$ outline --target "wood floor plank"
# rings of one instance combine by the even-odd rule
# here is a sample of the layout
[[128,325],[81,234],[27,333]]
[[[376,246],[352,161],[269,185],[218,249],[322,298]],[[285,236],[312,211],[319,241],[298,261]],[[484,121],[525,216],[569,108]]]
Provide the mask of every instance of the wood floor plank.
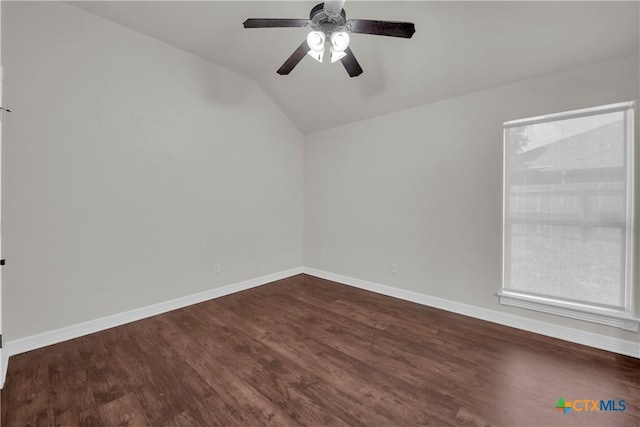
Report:
[[[207,328],[211,332],[199,338],[210,348],[209,356],[214,355],[215,359],[223,368],[219,375],[224,376],[231,370],[235,377],[242,379],[243,383],[259,394],[267,398],[269,402],[293,420],[304,418],[317,419],[325,424],[336,425],[343,424],[340,419],[335,418],[331,412],[327,412],[303,390],[313,387],[316,379],[310,372],[296,370],[294,366],[286,360],[279,359],[262,343],[252,338],[239,328],[224,321],[219,321],[217,316],[206,316],[209,312],[205,310],[200,313],[195,322]],[[225,351],[217,354],[212,351],[222,347]],[[292,406],[299,407],[298,411],[291,411]],[[305,413],[299,414],[301,408]],[[196,310],[202,307],[195,307]]]
[[[318,377],[327,382],[334,388],[351,397],[353,402],[346,412],[357,413],[365,425],[369,425],[376,420],[379,424],[383,420],[386,425],[399,423],[402,419],[405,423],[416,424],[415,420],[403,420],[406,415],[415,414],[417,408],[409,408],[404,400],[398,396],[393,383],[377,367],[369,367],[326,342],[315,339],[303,331],[304,328],[297,328],[293,331],[287,329],[286,325],[291,323],[291,319],[274,320],[272,324],[266,317],[258,322],[250,317],[246,312],[235,321],[242,324],[243,318],[249,324],[243,327],[250,328],[250,324],[269,324],[268,329],[273,333],[265,335],[260,339],[285,357],[292,354],[296,355],[296,362],[306,369],[313,371]],[[271,336],[287,336],[287,340],[280,340]],[[255,312],[255,304],[251,310]]]
[[[375,402],[382,399],[381,394],[385,395],[388,393],[377,393],[377,389],[362,381],[353,370],[353,366],[349,365],[346,369],[336,364],[327,363],[327,351],[334,350],[324,344],[314,340],[297,328],[293,328],[280,321],[256,322],[246,313],[240,315],[233,311],[225,308],[219,308],[225,312],[226,317],[241,327],[253,331],[256,337],[279,356],[297,365],[302,371],[313,372],[318,379],[330,385],[343,395],[349,396],[344,402],[353,402],[349,408],[350,413],[364,418],[372,411],[391,424],[393,419],[388,412],[381,412]],[[258,325],[268,325],[267,329]],[[291,356],[295,356],[295,360],[291,360]],[[280,337],[287,337],[287,339],[280,339]]]
[[[5,387],[0,395],[2,426],[258,426],[262,425],[295,426],[410,426],[414,425],[455,426],[640,426],[640,360],[537,335],[396,299],[305,275],[301,275],[45,348],[11,357]],[[625,412],[571,412],[565,416],[555,408],[558,398],[627,400]]]
[[[363,406],[360,396],[353,394],[353,389],[356,385],[349,377],[348,373],[338,376],[333,372],[327,374],[326,365],[318,362],[318,358],[313,356],[311,348],[304,345],[311,340],[292,330],[280,330],[270,325],[269,330],[276,336],[288,338],[284,339],[275,339],[259,330],[253,336],[264,348],[269,350],[265,366],[269,372],[273,371],[272,366],[282,360],[291,371],[299,373],[301,380],[293,383],[297,391],[303,394],[313,401],[323,412],[338,415],[339,419],[330,421],[334,424],[344,421],[349,425],[367,424],[362,419],[369,414],[370,408]],[[244,330],[253,331],[252,325],[258,324],[248,319],[247,313],[236,314],[236,312],[227,310],[227,318]],[[271,381],[283,379],[278,376]]]

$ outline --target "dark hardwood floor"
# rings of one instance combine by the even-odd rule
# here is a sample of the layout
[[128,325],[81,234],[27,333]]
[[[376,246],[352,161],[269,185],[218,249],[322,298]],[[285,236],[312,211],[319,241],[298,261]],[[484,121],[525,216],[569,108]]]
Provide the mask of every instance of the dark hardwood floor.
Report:
[[[20,355],[11,358],[2,400],[2,426],[155,426],[316,425],[410,426],[415,425],[454,426],[538,426],[547,425],[640,426],[640,360],[585,347],[406,302],[304,275],[300,275],[260,287]],[[573,410],[565,415],[555,407],[560,396],[566,400],[626,400],[626,411],[589,412]]]

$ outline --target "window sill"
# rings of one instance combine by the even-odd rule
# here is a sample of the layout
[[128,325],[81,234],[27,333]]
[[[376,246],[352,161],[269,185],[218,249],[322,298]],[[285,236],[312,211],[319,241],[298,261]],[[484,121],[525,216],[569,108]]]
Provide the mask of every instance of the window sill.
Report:
[[498,294],[499,298],[500,304],[510,306],[528,309],[545,313],[601,324],[618,328],[629,331],[638,332],[639,328],[640,320],[622,312],[617,312],[603,309],[602,312],[588,311],[583,311],[578,308],[574,308],[556,305],[551,302],[544,301],[533,297],[529,297],[504,291]]

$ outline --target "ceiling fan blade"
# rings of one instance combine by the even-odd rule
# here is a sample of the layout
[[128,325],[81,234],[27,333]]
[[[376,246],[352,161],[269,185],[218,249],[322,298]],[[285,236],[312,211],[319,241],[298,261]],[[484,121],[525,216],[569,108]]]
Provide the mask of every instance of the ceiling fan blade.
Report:
[[324,3],[324,10],[332,13],[338,15],[340,14],[344,6],[345,0],[326,0]]
[[256,19],[247,19],[243,24],[245,28],[263,28],[286,27],[304,27],[308,25],[310,21],[307,19],[296,19],[262,18]]
[[298,63],[302,60],[309,50],[306,39],[293,53],[284,63],[277,71],[278,74],[283,75],[288,75]]
[[363,73],[363,70],[356,59],[353,53],[348,46],[345,50],[346,56],[340,59],[344,67],[350,76],[350,77],[354,77],[358,76]]
[[415,27],[413,23],[405,22],[386,21],[353,19],[347,22],[347,29],[352,32],[357,33],[377,35],[410,38],[415,32]]

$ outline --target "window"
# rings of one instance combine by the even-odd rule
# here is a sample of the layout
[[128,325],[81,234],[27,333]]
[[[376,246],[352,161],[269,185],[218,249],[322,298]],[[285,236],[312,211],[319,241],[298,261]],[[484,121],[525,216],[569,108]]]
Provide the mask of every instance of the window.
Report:
[[639,322],[634,316],[632,279],[633,217],[633,134],[634,103],[618,104],[508,122],[504,123],[504,198],[503,289],[499,295],[501,303],[595,322],[637,331]]

